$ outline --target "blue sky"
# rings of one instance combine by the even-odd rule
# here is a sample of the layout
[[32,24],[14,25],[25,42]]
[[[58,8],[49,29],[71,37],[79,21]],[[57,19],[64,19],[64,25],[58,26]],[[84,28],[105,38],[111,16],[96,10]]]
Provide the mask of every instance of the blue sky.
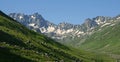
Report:
[[83,23],[86,18],[92,18],[98,16],[115,16],[119,14],[120,14],[120,0],[0,0],[0,10],[1,10],[8,14],[9,13],[17,12],[18,13],[32,14],[36,12],[40,13],[46,20],[50,20],[49,21],[57,24],[61,22],[67,22],[75,24],[79,24]]

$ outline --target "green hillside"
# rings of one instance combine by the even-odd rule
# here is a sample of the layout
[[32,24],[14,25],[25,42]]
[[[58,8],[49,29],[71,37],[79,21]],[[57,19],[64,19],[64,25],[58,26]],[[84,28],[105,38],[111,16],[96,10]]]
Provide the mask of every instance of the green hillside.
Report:
[[[113,26],[112,25],[108,25],[103,27],[99,27],[97,28],[95,33],[89,36],[85,41],[85,42],[80,45],[81,48],[85,50],[92,51],[100,53],[102,53],[110,55],[110,56],[115,58],[119,60],[120,60],[120,24],[119,20],[115,20],[117,21],[113,23],[112,22]],[[100,29],[102,30],[99,30]]]
[[39,34],[26,28],[22,25],[6,15],[2,12],[0,10],[0,62],[48,62],[46,61],[51,62],[114,62],[114,59],[109,57],[108,56],[94,53],[90,53],[89,51],[89,53],[84,51],[72,48],[69,48],[59,43],[58,43],[51,39],[41,34]]

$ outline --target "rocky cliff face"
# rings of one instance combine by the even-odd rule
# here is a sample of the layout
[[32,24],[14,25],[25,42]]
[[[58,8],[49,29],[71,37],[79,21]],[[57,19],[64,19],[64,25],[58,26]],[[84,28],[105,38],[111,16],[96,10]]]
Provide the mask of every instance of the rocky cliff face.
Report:
[[66,22],[60,23],[57,25],[48,21],[43,18],[40,14],[36,13],[30,15],[26,15],[21,13],[10,13],[9,16],[16,20],[30,29],[40,33],[42,33],[48,36],[49,37],[53,38],[54,39],[64,39],[68,37],[73,37],[71,38],[79,37],[77,38],[84,36],[84,35],[88,35],[94,32],[94,28],[99,27],[97,26],[102,26],[100,27],[107,25],[112,24],[112,22],[116,19],[120,19],[120,16],[119,15],[115,17],[111,18],[113,17],[111,17],[97,16],[97,17],[90,19],[91,18],[86,19],[84,23],[80,25],[76,25],[72,24]]

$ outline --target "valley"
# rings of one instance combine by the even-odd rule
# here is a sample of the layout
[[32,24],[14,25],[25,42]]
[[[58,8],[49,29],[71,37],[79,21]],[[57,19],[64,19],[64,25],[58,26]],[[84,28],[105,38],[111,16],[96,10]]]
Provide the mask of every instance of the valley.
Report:
[[65,22],[61,23],[57,25],[44,19],[40,14],[36,13],[29,15],[27,15],[19,13],[10,13],[9,16],[11,17],[15,20],[16,20],[31,30],[32,30],[39,33],[43,34],[55,40],[55,43],[57,40],[57,42],[67,46],[71,48],[71,47],[76,49],[90,52],[93,54],[95,53],[95,55],[97,54],[101,56],[102,56],[106,55],[111,57],[112,58],[117,59],[115,60],[119,62],[120,58],[120,49],[119,51],[120,44],[119,33],[120,33],[119,29],[120,21],[120,17],[119,15],[114,17],[98,16],[94,18],[90,19],[91,18],[86,19],[84,23],[79,25],[76,25]]
[[18,22],[5,14],[1,11],[0,12],[0,61],[3,62],[25,62],[23,61],[28,62],[44,62],[48,61],[55,62],[55,61],[57,62],[61,61],[60,62],[68,61],[66,62],[97,62],[101,61],[108,62],[112,62],[116,61],[115,59],[110,57],[107,55],[103,55],[95,53],[89,52],[82,50],[71,47],[68,47],[59,43],[48,37],[40,33],[35,32],[31,30],[30,30],[22,25]]

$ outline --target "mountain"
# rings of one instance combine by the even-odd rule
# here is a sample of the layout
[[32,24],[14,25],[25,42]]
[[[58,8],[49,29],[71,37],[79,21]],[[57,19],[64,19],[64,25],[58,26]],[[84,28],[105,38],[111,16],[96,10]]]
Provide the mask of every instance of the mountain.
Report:
[[[72,32],[75,32],[74,28],[75,29],[79,28],[77,27],[82,27],[78,25],[74,25],[69,23],[64,22],[57,25],[46,20],[39,14],[37,13],[35,13],[31,15],[27,15],[19,13],[10,13],[9,16],[16,20],[30,29],[36,31],[40,33],[42,33],[48,36],[49,37],[53,38],[54,39],[62,39],[66,37],[64,34],[68,34]],[[83,32],[79,31],[78,34],[80,34],[80,32],[83,33]],[[74,36],[74,33],[73,34]]]
[[17,62],[15,61],[20,62],[39,62],[43,61],[41,62],[50,61],[70,61],[68,62],[77,61],[82,61],[83,59],[74,55],[71,53],[69,52],[73,50],[71,50],[67,47],[58,43],[51,39],[41,34],[39,34],[28,29],[24,27],[24,26],[17,22],[13,19],[9,17],[2,12],[0,10],[0,62]]
[[[103,55],[107,54],[108,55],[111,57],[115,58],[119,62],[120,58],[119,51],[120,53],[119,48],[119,27],[120,19],[120,15],[114,17],[98,16],[94,18],[90,19],[91,18],[87,18],[84,23],[80,25],[76,25],[72,24],[66,22],[60,23],[57,25],[48,21],[45,20],[42,16],[37,13],[37,15],[34,15],[34,14],[30,15],[25,15],[29,18],[22,17],[22,18],[26,20],[23,20],[21,19],[21,15],[18,15],[18,13],[12,13],[8,15],[13,18],[30,29],[43,34],[56,40],[56,41],[68,46],[71,47],[71,46],[77,48],[77,49],[81,49],[87,51],[92,52]],[[21,21],[28,22],[25,24],[21,23]],[[36,19],[31,19],[33,15],[35,16],[33,17]],[[39,22],[37,25],[38,20]],[[44,24],[41,26],[39,25]],[[27,21],[31,20],[30,21],[30,22]],[[14,14],[16,15],[13,15]]]
[[91,18],[87,18],[83,24],[75,25],[70,23],[64,22],[60,23],[57,25],[48,21],[46,21],[40,14],[36,13],[35,13],[31,15],[27,15],[19,13],[10,13],[9,16],[16,20],[30,29],[43,34],[48,36],[49,37],[54,38],[52,39],[56,40],[61,43],[66,44],[73,46],[75,44],[80,44],[90,35],[94,33],[96,28],[106,26],[106,25],[110,25],[112,22],[114,25],[113,21],[120,19],[120,15],[113,17],[102,16],[98,16],[94,18],[90,19]]
[[33,31],[28,29],[15,20],[5,14],[1,11],[0,12],[0,62],[17,62],[15,61],[20,62],[44,62],[48,61],[53,62],[60,62],[58,61],[62,62],[66,61],[71,62],[97,62],[102,61],[107,62],[111,62],[115,61],[114,59],[106,55],[96,54],[97,53],[87,52],[82,50],[76,49],[71,47],[71,48],[65,46],[57,42],[56,42],[48,37],[45,36],[45,35],[38,33],[37,33]]
[[[75,37],[79,38],[85,36],[83,35],[87,35],[92,32],[90,31],[93,30],[93,29],[106,23],[109,22],[110,19],[113,19],[110,17],[98,16],[92,19],[88,18],[89,19],[86,19],[84,23],[80,25],[76,25],[72,24],[66,22],[60,23],[57,25],[48,21],[43,18],[40,14],[36,13],[30,15],[26,15],[21,13],[10,13],[9,16],[16,20],[30,29],[43,34],[47,35],[47,36],[52,38],[58,41],[61,41],[67,39],[67,37],[75,39]],[[69,42],[68,40],[67,42]]]
[[112,21],[111,22],[103,24],[104,25],[97,27],[98,28],[94,29],[94,33],[87,37],[85,41],[80,45],[78,46],[81,48],[86,49],[84,50],[94,51],[98,52],[99,50],[99,52],[108,54],[115,58],[118,58],[116,59],[120,60],[120,49],[119,51],[120,47],[120,37],[119,39],[120,35],[119,36],[120,32],[120,17],[115,17],[113,21],[113,19],[108,21]]

